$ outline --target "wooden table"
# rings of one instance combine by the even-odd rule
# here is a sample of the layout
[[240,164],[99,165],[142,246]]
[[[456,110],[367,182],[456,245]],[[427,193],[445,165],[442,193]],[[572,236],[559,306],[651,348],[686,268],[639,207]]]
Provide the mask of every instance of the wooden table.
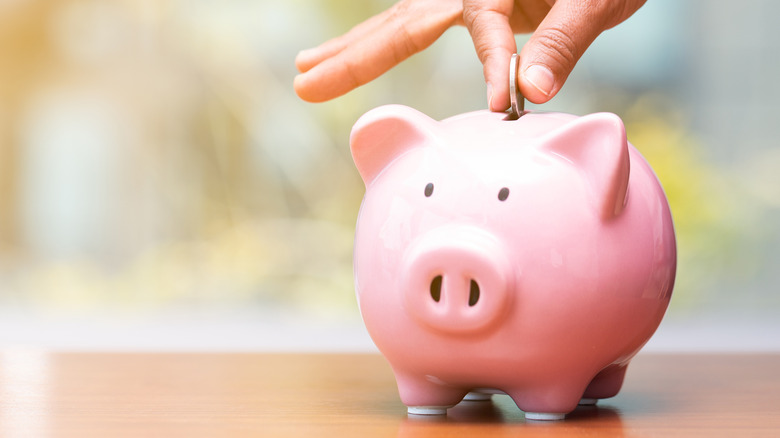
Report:
[[780,355],[639,355],[630,367],[623,390],[616,398],[602,401],[597,407],[579,407],[562,422],[528,422],[508,397],[495,395],[492,402],[463,402],[442,418],[410,417],[398,399],[392,372],[380,355],[311,354],[160,354],[46,353],[30,351],[9,351],[0,353],[0,437],[167,437],[186,436],[319,437],[324,436],[391,437],[618,436],[677,436],[780,437]]

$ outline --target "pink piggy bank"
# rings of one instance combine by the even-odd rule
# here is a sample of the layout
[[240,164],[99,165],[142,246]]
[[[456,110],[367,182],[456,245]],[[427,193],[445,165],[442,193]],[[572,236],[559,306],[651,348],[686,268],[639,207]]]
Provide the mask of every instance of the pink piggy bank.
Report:
[[676,247],[672,218],[663,190],[649,165],[627,141],[623,122],[613,114],[601,113],[580,117],[558,113],[529,113],[509,122],[505,114],[483,111],[464,114],[438,122],[409,107],[390,105],[367,112],[354,126],[350,140],[353,159],[367,188],[357,223],[354,253],[355,282],[360,309],[368,332],[393,369],[402,401],[412,414],[443,414],[466,396],[477,399],[499,391],[508,394],[529,419],[561,419],[579,404],[614,396],[620,390],[629,361],[655,332],[670,301],[676,270]]

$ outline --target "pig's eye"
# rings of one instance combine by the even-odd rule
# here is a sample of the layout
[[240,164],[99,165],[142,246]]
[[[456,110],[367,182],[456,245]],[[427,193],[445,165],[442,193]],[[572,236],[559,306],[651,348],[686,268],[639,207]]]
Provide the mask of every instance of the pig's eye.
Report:
[[430,197],[432,195],[434,187],[433,183],[429,183],[425,186],[424,193],[426,197]]
[[509,189],[506,187],[502,187],[504,188],[501,188],[498,194],[498,198],[500,201],[504,201],[508,198],[509,194]]

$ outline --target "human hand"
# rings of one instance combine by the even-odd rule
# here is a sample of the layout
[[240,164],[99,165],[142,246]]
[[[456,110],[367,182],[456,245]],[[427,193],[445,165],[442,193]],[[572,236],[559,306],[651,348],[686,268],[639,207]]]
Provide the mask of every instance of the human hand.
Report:
[[466,25],[470,32],[487,81],[489,109],[503,112],[509,105],[509,59],[517,51],[513,33],[534,33],[521,50],[518,85],[524,97],[533,103],[543,103],[555,96],[584,52],[600,33],[624,21],[643,5],[646,0],[455,0],[401,0],[389,9],[360,24],[344,35],[333,39],[316,48],[303,51],[296,57],[296,64],[301,74],[295,78],[295,91],[305,100],[316,102],[332,99],[372,80],[410,56],[428,47],[452,25]]
[[410,56],[428,47],[449,28],[457,24],[463,25],[463,9],[462,0],[401,0],[389,9],[359,24],[344,35],[332,39],[315,48],[301,51],[296,58],[296,65],[301,74],[295,78],[294,85],[297,94],[305,100],[315,102],[325,101],[337,97],[374,79]]

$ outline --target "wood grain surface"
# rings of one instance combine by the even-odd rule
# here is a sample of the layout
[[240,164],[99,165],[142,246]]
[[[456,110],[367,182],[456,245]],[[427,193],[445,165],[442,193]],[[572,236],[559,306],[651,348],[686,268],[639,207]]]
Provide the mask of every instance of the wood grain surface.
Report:
[[51,353],[31,351],[7,351],[0,353],[0,437],[10,437],[330,437],[410,437],[625,436],[629,437],[752,436],[780,437],[780,355],[639,355],[630,366],[623,390],[616,398],[601,401],[597,407],[580,407],[561,422],[529,422],[507,396],[495,396],[489,402],[464,402],[449,411],[448,416],[432,418],[408,416],[398,397],[392,372],[382,356],[345,354],[227,354]]

